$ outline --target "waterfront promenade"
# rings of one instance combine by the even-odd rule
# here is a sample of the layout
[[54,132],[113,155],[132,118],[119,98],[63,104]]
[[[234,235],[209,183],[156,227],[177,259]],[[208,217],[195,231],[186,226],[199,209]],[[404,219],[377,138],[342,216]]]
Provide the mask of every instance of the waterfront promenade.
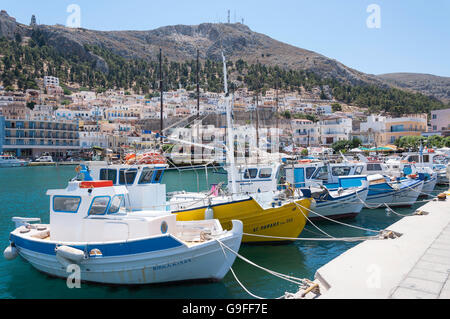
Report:
[[382,240],[368,240],[349,250],[317,270],[314,281],[319,284],[320,294],[316,295],[312,293],[308,294],[305,298],[346,299],[416,299],[420,298],[433,299],[439,298],[450,299],[450,192],[447,192],[447,197],[445,201],[431,201],[417,210],[419,214],[405,217],[386,229],[398,234],[399,238]]

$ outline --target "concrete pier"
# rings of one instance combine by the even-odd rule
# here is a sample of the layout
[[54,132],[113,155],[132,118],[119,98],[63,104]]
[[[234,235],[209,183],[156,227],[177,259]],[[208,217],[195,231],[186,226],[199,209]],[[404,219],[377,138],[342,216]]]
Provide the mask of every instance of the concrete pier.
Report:
[[434,299],[439,298],[450,299],[450,191],[445,201],[432,201],[418,209],[419,215],[408,216],[387,228],[402,236],[392,239],[366,241],[356,246],[317,270],[314,282],[318,283],[320,288],[320,294],[309,293],[305,298],[360,299],[415,299],[419,298]]

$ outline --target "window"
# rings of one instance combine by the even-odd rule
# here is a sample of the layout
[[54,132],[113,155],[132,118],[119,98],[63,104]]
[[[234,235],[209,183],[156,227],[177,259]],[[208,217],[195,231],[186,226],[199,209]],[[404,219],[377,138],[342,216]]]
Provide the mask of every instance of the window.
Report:
[[112,200],[109,208],[107,214],[114,214],[118,213],[124,202],[124,196],[122,195],[115,195]]
[[270,178],[272,174],[272,169],[270,168],[262,168],[259,173],[259,178]]
[[363,170],[363,166],[357,166],[355,170],[355,175],[359,175],[361,174]]
[[104,215],[108,206],[110,201],[110,197],[108,196],[102,196],[100,197],[95,197],[92,202],[88,215]]
[[147,184],[151,183],[153,175],[153,170],[152,170],[149,168],[145,167],[146,168],[143,168],[139,181],[139,184]]
[[412,156],[411,156],[408,158],[408,162],[417,162],[415,163],[419,162],[419,156],[414,155]]
[[256,178],[258,171],[258,169],[253,168],[251,169],[246,169],[244,174],[244,178],[247,179],[252,179]]
[[367,171],[381,171],[382,169],[381,164],[367,164]]
[[306,170],[306,179],[310,179],[314,172],[315,172],[316,168],[314,167],[307,167]]
[[315,179],[323,180],[327,181],[328,179],[328,168],[327,166],[323,166],[318,170],[317,171],[314,176]]
[[57,196],[53,196],[53,211],[55,212],[70,213],[77,213],[79,206],[81,202],[81,197],[58,196]]
[[156,172],[155,170],[153,183],[160,183],[161,179],[162,179],[163,171],[164,170],[157,170]]
[[109,180],[113,182],[113,184],[116,184],[117,174],[117,170],[115,169],[101,169],[100,172],[100,180]]
[[335,176],[348,176],[352,168],[343,166],[341,167],[333,167],[332,170],[332,175]]
[[137,174],[137,169],[121,169],[119,172],[119,184],[122,185],[131,185],[133,184]]

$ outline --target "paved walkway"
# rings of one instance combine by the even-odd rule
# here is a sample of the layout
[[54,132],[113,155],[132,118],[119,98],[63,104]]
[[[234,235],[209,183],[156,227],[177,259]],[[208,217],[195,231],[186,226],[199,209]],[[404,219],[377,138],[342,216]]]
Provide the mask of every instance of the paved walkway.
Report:
[[446,201],[431,201],[418,209],[422,214],[403,218],[386,229],[388,229],[402,235],[398,238],[386,240],[369,240],[355,246],[317,270],[314,281],[319,284],[321,293],[317,298],[332,299],[386,299],[390,298],[403,299],[421,298],[430,299],[450,299],[450,191]]
[[423,299],[450,299],[450,222],[439,236],[426,251],[424,255],[419,260],[390,297],[396,299]]

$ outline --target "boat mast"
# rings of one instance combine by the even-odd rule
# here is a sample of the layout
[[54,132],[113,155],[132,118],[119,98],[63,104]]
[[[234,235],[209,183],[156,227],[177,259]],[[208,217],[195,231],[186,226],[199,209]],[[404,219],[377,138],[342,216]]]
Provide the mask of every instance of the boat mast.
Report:
[[259,90],[257,90],[256,97],[256,105],[255,109],[256,113],[256,135],[257,153],[257,164],[259,164],[259,146],[260,148],[259,141],[259,121],[258,104],[258,100]]
[[162,144],[163,138],[162,139],[163,134],[163,80],[162,61],[162,49],[160,48],[159,62],[160,74],[160,133],[161,135],[160,140]]
[[197,48],[197,72],[196,76],[197,84],[197,119],[199,118],[200,114],[200,95],[199,78],[199,51]]
[[227,160],[230,165],[231,188],[232,194],[236,194],[237,192],[235,172],[236,171],[234,153],[234,143],[232,125],[231,111],[232,105],[231,106],[228,90],[227,79],[227,75],[226,60],[224,55],[222,51],[223,64],[224,80],[224,87],[226,108],[227,128],[228,147],[227,148]]

